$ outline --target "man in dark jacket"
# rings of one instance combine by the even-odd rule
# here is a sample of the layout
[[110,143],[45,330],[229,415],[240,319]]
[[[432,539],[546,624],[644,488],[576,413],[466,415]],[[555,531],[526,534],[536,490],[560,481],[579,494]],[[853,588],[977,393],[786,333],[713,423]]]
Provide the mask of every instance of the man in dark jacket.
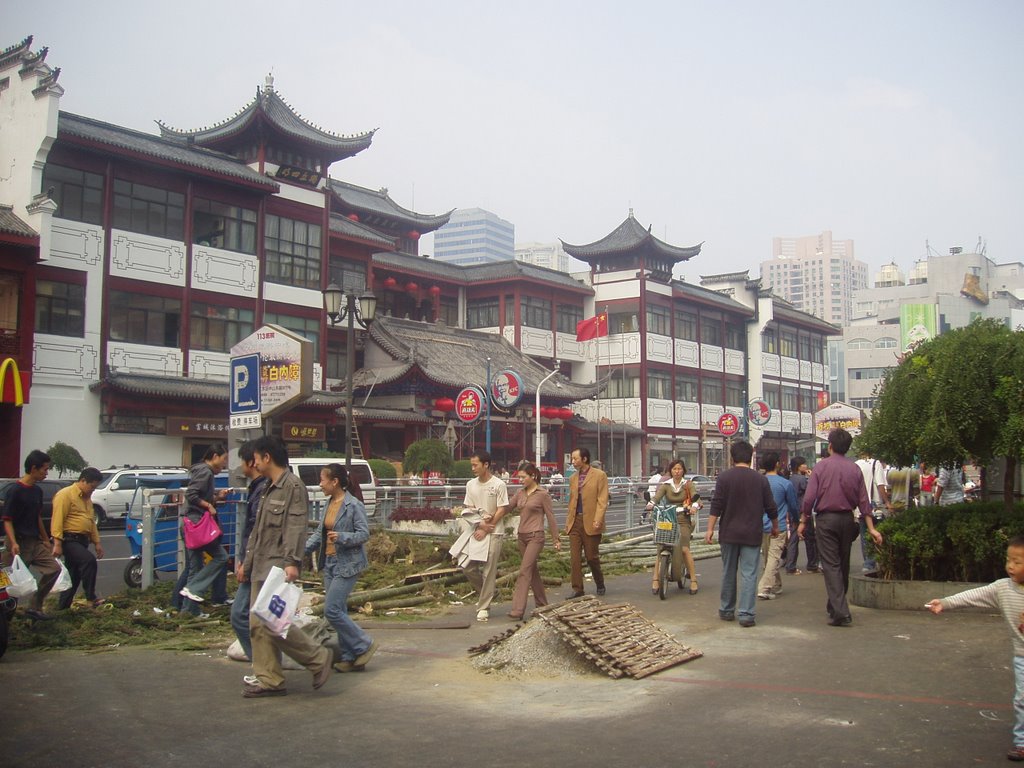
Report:
[[[712,499],[705,540],[711,545],[716,524],[720,522],[719,538],[723,568],[719,614],[721,620],[732,621],[738,617],[741,627],[755,627],[755,611],[763,516],[767,515],[771,522],[771,536],[779,536],[778,512],[771,488],[766,478],[750,467],[754,449],[749,442],[738,440],[729,448],[733,466],[718,477]],[[737,571],[740,579],[739,603],[737,612]]]
[[241,580],[240,575],[244,572],[242,565],[245,560],[247,543],[255,524],[258,510],[265,488],[269,481],[256,468],[253,446],[253,441],[248,441],[239,447],[238,453],[243,474],[249,481],[246,504],[247,513],[244,525],[240,546],[235,558],[236,566],[236,577],[239,581],[231,611],[231,623],[241,646],[250,662],[252,658],[252,650],[249,625],[249,614],[251,595],[251,582]]

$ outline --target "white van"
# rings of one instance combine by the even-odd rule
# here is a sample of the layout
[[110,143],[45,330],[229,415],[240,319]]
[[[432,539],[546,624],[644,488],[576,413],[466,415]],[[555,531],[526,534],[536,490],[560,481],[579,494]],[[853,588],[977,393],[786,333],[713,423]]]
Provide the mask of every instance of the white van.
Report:
[[[289,458],[289,465],[291,469],[309,489],[310,499],[313,504],[321,508],[321,512],[317,516],[318,520],[322,512],[322,503],[326,497],[319,488],[321,470],[329,464],[336,463],[344,466],[345,458]],[[371,517],[376,513],[376,479],[368,461],[364,459],[351,459],[351,472],[355,480],[360,484],[367,515]]]
[[138,485],[137,479],[140,475],[151,476],[173,475],[188,472],[184,467],[125,465],[121,467],[114,466],[100,471],[104,477],[91,496],[98,523],[123,519]]

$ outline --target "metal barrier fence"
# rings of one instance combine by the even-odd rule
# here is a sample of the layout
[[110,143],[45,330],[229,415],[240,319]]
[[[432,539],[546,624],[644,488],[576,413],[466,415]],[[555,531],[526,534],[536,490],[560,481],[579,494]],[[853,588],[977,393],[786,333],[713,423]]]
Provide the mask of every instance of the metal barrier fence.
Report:
[[[143,490],[143,500],[140,519],[134,519],[141,552],[142,589],[147,589],[154,584],[156,573],[182,573],[187,560],[181,529],[181,519],[185,504],[183,489],[148,489]],[[444,508],[461,505],[465,497],[465,484],[458,485],[375,486],[376,501],[367,511],[372,527],[390,528],[392,514],[399,508],[428,506]],[[641,518],[646,505],[641,493],[648,487],[644,481],[617,487],[611,496],[606,518],[605,534],[615,535],[647,529]],[[230,558],[241,548],[246,512],[246,489],[229,489],[229,500],[218,506],[218,517]],[[564,529],[567,513],[568,483],[544,485],[552,496],[556,522]],[[319,492],[319,487],[310,486],[309,523],[313,528],[323,520],[327,501]],[[700,531],[700,517],[706,514],[706,509],[698,513],[694,534]],[[509,497],[513,496],[519,486],[509,485]]]

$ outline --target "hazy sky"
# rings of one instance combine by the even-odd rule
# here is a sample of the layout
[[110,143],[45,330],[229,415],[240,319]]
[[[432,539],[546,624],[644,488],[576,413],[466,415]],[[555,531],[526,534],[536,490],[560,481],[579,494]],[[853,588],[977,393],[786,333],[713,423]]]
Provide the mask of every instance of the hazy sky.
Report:
[[874,267],[894,260],[905,269],[925,254],[925,241],[942,254],[952,245],[973,249],[980,235],[995,262],[1022,261],[1021,233],[1024,127],[1024,3],[1013,0],[848,2],[791,2],[399,2],[69,2],[19,3],[0,12],[4,48],[33,33],[35,47],[49,46],[48,64],[62,68],[63,110],[151,132],[156,118],[185,129],[221,121],[245,105],[272,70],[277,91],[306,119],[341,134],[380,128],[370,149],[332,167],[331,176],[389,192],[398,203],[430,215],[458,207],[484,207],[515,224],[517,242],[563,240],[579,244],[599,239],[621,223],[632,206],[639,221],[669,243],[686,246],[705,241],[703,252],[683,269],[686,278],[748,268],[756,275],[775,235],[796,236],[832,229],[835,239],[853,238],[857,256]]

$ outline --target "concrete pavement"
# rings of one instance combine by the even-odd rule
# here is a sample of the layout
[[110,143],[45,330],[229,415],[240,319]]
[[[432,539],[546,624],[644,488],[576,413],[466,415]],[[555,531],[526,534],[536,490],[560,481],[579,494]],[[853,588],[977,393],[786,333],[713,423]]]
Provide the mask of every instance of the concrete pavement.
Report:
[[[784,577],[784,592],[776,601],[758,601],[757,627],[747,629],[717,619],[720,560],[698,561],[701,590],[695,597],[676,591],[664,602],[651,595],[649,576],[641,574],[609,580],[606,601],[629,601],[666,630],[706,656],[639,681],[611,679],[597,673],[581,677],[534,675],[517,680],[472,669],[464,651],[510,626],[507,603],[494,605],[492,621],[462,630],[373,629],[381,648],[365,673],[336,674],[323,690],[314,693],[308,673],[288,672],[288,697],[254,701],[241,698],[241,680],[249,666],[225,659],[222,647],[192,654],[121,648],[107,652],[10,653],[0,664],[3,699],[0,742],[3,766],[167,766],[196,765],[497,766],[925,766],[1004,765],[1013,721],[1011,647],[1001,620],[991,615],[854,609],[852,628],[827,627],[821,576]],[[451,609],[454,616],[472,617],[471,605]],[[553,590],[552,599],[565,598],[569,588]]]

